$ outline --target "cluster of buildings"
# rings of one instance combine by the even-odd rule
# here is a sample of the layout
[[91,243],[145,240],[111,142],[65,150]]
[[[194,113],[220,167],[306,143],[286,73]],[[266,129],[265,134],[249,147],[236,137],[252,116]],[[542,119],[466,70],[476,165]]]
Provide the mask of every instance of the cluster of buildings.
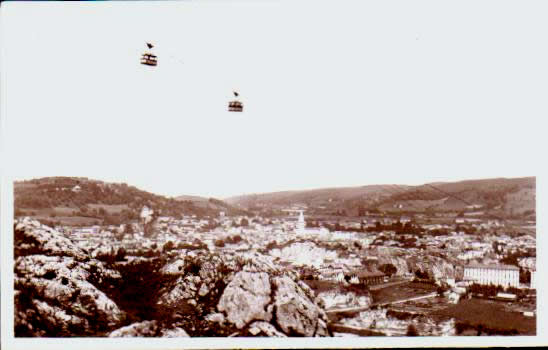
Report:
[[[223,213],[217,218],[199,218],[195,216],[185,216],[180,219],[169,217],[157,217],[153,237],[144,236],[139,223],[130,223],[120,226],[56,227],[72,238],[88,246],[99,246],[109,239],[111,245],[125,248],[130,253],[139,249],[155,246],[160,248],[170,240],[175,244],[192,244],[198,241],[210,249],[233,253],[265,251],[266,243],[273,242],[278,247],[265,253],[298,269],[307,265],[318,270],[318,279],[357,284],[372,284],[385,282],[388,277],[379,270],[364,268],[363,259],[372,258],[368,254],[377,247],[387,247],[397,249],[410,257],[420,255],[433,255],[442,257],[450,263],[463,269],[463,281],[491,284],[507,287],[519,287],[519,267],[501,264],[500,260],[507,254],[536,250],[536,239],[530,236],[511,237],[501,233],[474,235],[453,231],[445,235],[417,235],[387,231],[377,232],[358,232],[363,221],[354,222],[358,230],[331,231],[324,227],[307,228],[303,208],[291,209],[299,215],[280,218],[245,217],[228,217]],[[536,288],[536,269],[534,259],[520,261],[520,267],[531,272],[531,287]],[[341,246],[349,248],[344,256],[335,251]],[[224,239],[226,244],[217,246],[216,241]],[[241,236],[236,242],[230,238]],[[131,230],[127,230],[126,225],[132,225]],[[452,279],[456,276],[445,276]]]

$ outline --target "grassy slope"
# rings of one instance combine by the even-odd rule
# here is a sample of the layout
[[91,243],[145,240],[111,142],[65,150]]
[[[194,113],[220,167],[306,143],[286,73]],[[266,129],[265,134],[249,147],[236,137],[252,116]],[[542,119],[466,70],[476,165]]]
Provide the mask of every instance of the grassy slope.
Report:
[[[304,203],[310,206],[323,205],[333,210],[346,209],[350,215],[356,215],[358,206],[369,207],[374,207],[384,210],[394,210],[395,205],[403,204],[402,210],[415,211],[424,211],[428,209],[436,211],[464,211],[468,203],[481,204],[491,208],[501,205],[501,214],[522,213],[527,210],[535,210],[535,198],[536,180],[533,176],[526,178],[502,178],[464,181],[448,183],[438,183],[434,185],[439,191],[429,186],[374,185],[370,186],[320,189],[303,191],[291,191],[249,195],[234,197],[226,199],[228,203],[248,207],[261,203],[269,205],[287,206],[299,203]],[[443,193],[448,192],[453,196]]]
[[470,299],[461,301],[457,304],[442,310],[436,311],[433,315],[448,317],[452,317],[461,322],[466,322],[473,325],[477,325],[482,324],[488,327],[509,330],[516,329],[520,334],[531,335],[536,334],[536,319],[523,316],[522,313],[506,311],[500,301],[496,302],[478,299]]

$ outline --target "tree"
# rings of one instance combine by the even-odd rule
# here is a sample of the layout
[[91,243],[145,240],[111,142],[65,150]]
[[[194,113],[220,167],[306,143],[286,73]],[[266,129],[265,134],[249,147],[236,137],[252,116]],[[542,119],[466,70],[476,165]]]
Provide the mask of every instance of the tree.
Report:
[[448,290],[447,288],[443,286],[440,286],[437,288],[437,292],[439,297],[443,297],[444,293]]
[[531,282],[531,272],[528,270],[527,270],[520,268],[519,275],[519,282],[521,283],[525,283],[527,284]]
[[163,251],[166,252],[167,252],[175,248],[175,243],[174,245],[173,241],[168,241],[163,247]]
[[242,218],[242,220],[240,222],[240,226],[245,227],[247,227],[249,224],[248,220],[246,218]]
[[378,221],[376,221],[375,226],[375,231],[378,232],[382,231],[383,229],[382,224]]
[[133,234],[134,232],[132,223],[126,223],[124,226],[124,233],[127,234]]
[[384,264],[379,267],[379,270],[389,277],[396,273],[397,272],[397,268],[392,264],[388,263],[386,264]]
[[119,249],[118,250],[115,257],[115,261],[121,261],[125,260],[126,252],[126,251],[123,247]]
[[418,333],[416,328],[413,324],[409,324],[407,328],[407,331],[406,336],[418,336]]
[[424,271],[424,272],[419,269],[418,268],[415,272],[416,277],[420,279],[429,279],[429,275],[427,271]]

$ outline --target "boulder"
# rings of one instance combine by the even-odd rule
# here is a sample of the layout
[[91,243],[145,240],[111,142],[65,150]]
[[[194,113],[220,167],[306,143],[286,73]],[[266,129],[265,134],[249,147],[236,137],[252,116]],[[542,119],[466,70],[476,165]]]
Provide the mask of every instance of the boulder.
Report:
[[225,318],[223,314],[221,313],[213,313],[211,314],[210,314],[205,317],[206,321],[207,321],[220,324],[221,325],[225,322]]
[[122,327],[112,332],[107,336],[112,338],[119,337],[166,337],[170,338],[179,337],[190,337],[182,328],[177,327],[169,329],[163,329],[155,319],[151,321],[145,321],[134,323],[130,325]]
[[255,336],[276,337],[287,337],[285,334],[277,330],[272,324],[262,321],[256,321],[249,325],[248,331],[251,335]]
[[[318,319],[325,315],[318,306],[309,299],[304,291],[292,280],[288,276],[275,277],[273,283],[275,290],[274,303],[275,307],[276,323],[283,332],[289,335],[307,336],[310,337],[318,333]],[[328,333],[321,326],[320,333]]]
[[145,321],[136,323],[126,326],[120,328],[110,333],[107,337],[152,337],[156,336],[158,332],[158,328],[157,321],[153,320],[154,321]]
[[182,259],[178,258],[162,267],[160,271],[160,273],[168,275],[184,275],[185,271],[184,269],[185,267],[185,263],[184,259]]
[[189,337],[188,333],[183,329],[178,327],[174,327],[176,328],[162,330],[160,334],[160,337],[173,338],[185,337]]
[[15,283],[17,311],[15,321],[16,326],[25,334],[29,332],[28,325],[34,324],[32,332],[39,332],[36,325],[41,325],[43,331],[52,332],[63,335],[77,335],[81,332],[86,332],[91,329],[106,329],[118,326],[125,319],[125,314],[109,297],[90,282],[99,283],[104,280],[120,278],[119,273],[105,268],[101,262],[91,260],[85,263],[77,261],[73,258],[67,257],[32,255],[17,258],[15,262]]
[[271,288],[268,274],[263,272],[242,272],[236,274],[232,281],[228,285],[225,289],[221,297],[217,306],[218,310],[226,313],[228,321],[236,325],[237,329],[241,329],[251,321],[258,320],[270,321],[273,315],[268,311],[266,307],[271,301]]
[[191,312],[198,315],[214,311],[223,288],[233,276],[233,272],[229,269],[227,269],[224,261],[220,257],[206,254],[198,254],[200,255],[188,256],[183,259],[178,259],[173,262],[167,264],[160,270],[164,273],[173,275],[179,273],[174,271],[184,271],[175,282],[170,284],[158,292],[157,306],[164,308],[172,308],[175,313],[187,313]]
[[38,221],[27,218],[14,221],[14,238],[15,256],[29,255],[34,254],[41,254],[53,256],[63,256],[72,257],[78,260],[84,260],[88,258],[88,254],[69,239],[59,232],[47,226],[43,225]]

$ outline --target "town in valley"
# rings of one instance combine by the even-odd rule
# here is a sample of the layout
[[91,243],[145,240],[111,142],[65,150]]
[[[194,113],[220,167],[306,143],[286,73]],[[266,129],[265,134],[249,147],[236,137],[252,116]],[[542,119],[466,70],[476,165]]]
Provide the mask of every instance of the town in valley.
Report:
[[49,177],[15,182],[15,247],[15,336],[146,336],[157,337],[190,336],[355,336],[536,335],[536,178],[504,178],[428,184],[422,186],[384,185],[256,194],[220,199],[193,196],[163,197],[124,184],[74,177]]

